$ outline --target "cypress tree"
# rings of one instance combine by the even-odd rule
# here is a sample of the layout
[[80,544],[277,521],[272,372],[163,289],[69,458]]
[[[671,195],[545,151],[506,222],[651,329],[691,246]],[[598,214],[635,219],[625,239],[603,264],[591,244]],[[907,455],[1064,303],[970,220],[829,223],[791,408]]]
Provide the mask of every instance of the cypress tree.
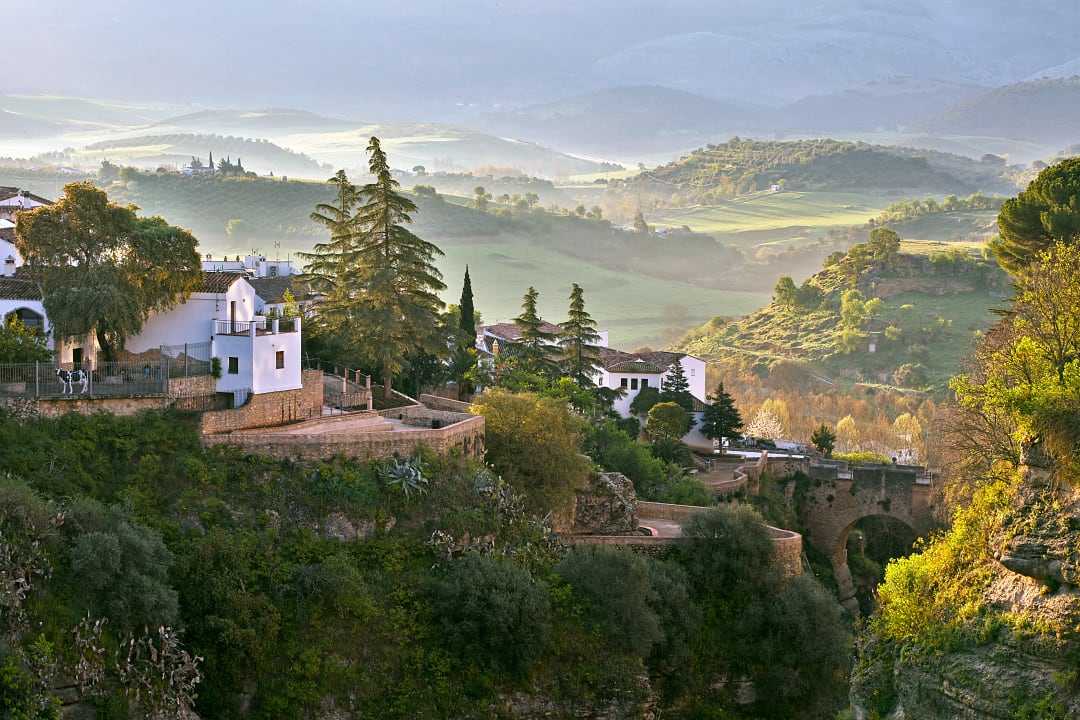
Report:
[[726,437],[733,437],[741,432],[743,424],[741,416],[731,395],[727,392],[721,382],[716,391],[709,399],[713,403],[706,408],[703,416],[701,428],[702,434],[711,439],[716,440]]
[[466,338],[474,340],[476,336],[475,314],[473,294],[468,266],[466,266],[459,306],[460,310],[460,315],[459,326]]
[[521,314],[513,320],[521,335],[517,344],[518,356],[523,366],[529,371],[545,373],[550,372],[553,364],[551,356],[556,335],[543,330],[543,322],[539,316],[537,309],[538,291],[530,286],[523,298]]
[[583,290],[577,283],[573,283],[569,300],[568,319],[563,323],[559,341],[563,354],[563,365],[565,373],[583,385],[593,386],[592,375],[599,361],[597,345],[601,338],[597,331],[595,322],[585,308]]

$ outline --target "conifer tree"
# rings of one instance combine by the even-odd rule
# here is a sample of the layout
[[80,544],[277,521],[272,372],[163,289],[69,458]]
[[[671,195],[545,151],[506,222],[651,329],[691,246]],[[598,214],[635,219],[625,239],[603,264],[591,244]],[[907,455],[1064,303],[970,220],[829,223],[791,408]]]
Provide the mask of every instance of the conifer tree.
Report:
[[[459,389],[459,395],[470,395],[473,391],[473,383],[469,380],[468,376],[476,367],[478,357],[475,346],[477,333],[474,301],[469,270],[466,266],[459,306],[459,312],[457,334],[457,346],[451,360],[451,372],[454,377]],[[454,328],[449,331],[454,334]]]
[[355,257],[354,239],[355,227],[354,211],[359,200],[359,191],[349,180],[344,170],[340,170],[326,182],[335,186],[335,200],[331,203],[318,203],[309,218],[329,229],[330,241],[315,244],[311,253],[299,253],[308,263],[304,269],[312,289],[328,294],[332,302],[339,279],[343,278],[346,270]]
[[693,411],[693,399],[689,389],[689,385],[680,358],[673,362],[669,372],[663,380],[661,399],[665,402],[675,402],[689,412]]
[[521,314],[513,320],[521,335],[517,345],[517,355],[523,367],[530,372],[549,373],[553,368],[553,344],[558,336],[543,329],[544,323],[539,316],[537,309],[538,291],[530,286],[523,298]]
[[459,304],[460,314],[459,325],[463,335],[466,338],[471,342],[475,341],[476,333],[474,301],[470,275],[468,266],[466,266],[462,291]]
[[592,376],[599,362],[598,343],[601,337],[596,328],[596,323],[586,309],[582,289],[577,283],[573,283],[569,301],[568,318],[563,324],[559,339],[563,355],[563,366],[565,373],[582,385],[594,386]]
[[711,404],[704,411],[701,427],[702,434],[711,439],[716,440],[726,437],[734,437],[742,431],[743,421],[732,397],[725,389],[722,382],[718,385],[715,393],[709,397]]
[[369,171],[375,179],[360,190],[361,204],[356,213],[355,261],[348,265],[347,278],[361,290],[355,309],[358,339],[357,347],[363,348],[371,362],[381,368],[385,399],[390,399],[392,378],[404,368],[404,357],[414,350],[446,354],[445,342],[439,336],[439,315],[444,305],[438,294],[446,287],[434,262],[443,253],[437,246],[418,237],[405,226],[412,222],[411,214],[417,210],[415,203],[398,191],[399,183],[393,178],[386,155],[377,137],[372,137],[368,145]]

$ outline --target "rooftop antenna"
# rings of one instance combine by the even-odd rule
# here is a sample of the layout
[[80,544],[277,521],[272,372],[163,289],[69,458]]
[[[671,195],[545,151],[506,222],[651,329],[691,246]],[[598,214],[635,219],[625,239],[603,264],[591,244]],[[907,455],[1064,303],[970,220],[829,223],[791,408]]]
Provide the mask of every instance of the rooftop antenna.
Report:
[[280,241],[274,241],[275,253],[275,261],[280,261]]

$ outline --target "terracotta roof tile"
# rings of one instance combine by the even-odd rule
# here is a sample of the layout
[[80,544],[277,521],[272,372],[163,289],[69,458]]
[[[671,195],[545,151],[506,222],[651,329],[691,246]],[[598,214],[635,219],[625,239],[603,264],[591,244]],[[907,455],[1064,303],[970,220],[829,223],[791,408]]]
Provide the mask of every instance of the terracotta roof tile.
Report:
[[42,296],[40,290],[35,282],[25,279],[13,277],[0,277],[0,299],[13,300],[41,300]]
[[200,284],[195,287],[193,292],[208,293],[218,294],[227,292],[234,282],[238,280],[246,277],[243,273],[225,272],[203,272]]

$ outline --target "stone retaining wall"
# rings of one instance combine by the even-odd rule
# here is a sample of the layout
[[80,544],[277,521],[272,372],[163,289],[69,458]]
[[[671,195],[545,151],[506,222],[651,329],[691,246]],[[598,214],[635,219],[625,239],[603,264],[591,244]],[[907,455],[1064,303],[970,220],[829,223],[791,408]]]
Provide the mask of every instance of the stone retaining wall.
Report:
[[209,375],[202,375],[178,378],[169,378],[168,383],[168,395],[173,398],[186,397],[209,396],[216,394],[216,379]]
[[464,402],[435,395],[425,394],[421,394],[419,400],[422,404],[434,410],[439,410],[462,413],[470,413],[471,403]]
[[88,415],[100,412],[105,412],[120,416],[131,416],[147,410],[162,410],[173,404],[173,399],[162,396],[146,396],[141,397],[107,398],[59,398],[31,401],[38,414],[44,417],[58,417],[71,413],[76,413]]
[[301,389],[251,395],[247,403],[242,408],[205,412],[201,420],[201,430],[205,436],[252,428],[276,426],[322,416],[323,398],[322,372],[317,370],[303,370]]

